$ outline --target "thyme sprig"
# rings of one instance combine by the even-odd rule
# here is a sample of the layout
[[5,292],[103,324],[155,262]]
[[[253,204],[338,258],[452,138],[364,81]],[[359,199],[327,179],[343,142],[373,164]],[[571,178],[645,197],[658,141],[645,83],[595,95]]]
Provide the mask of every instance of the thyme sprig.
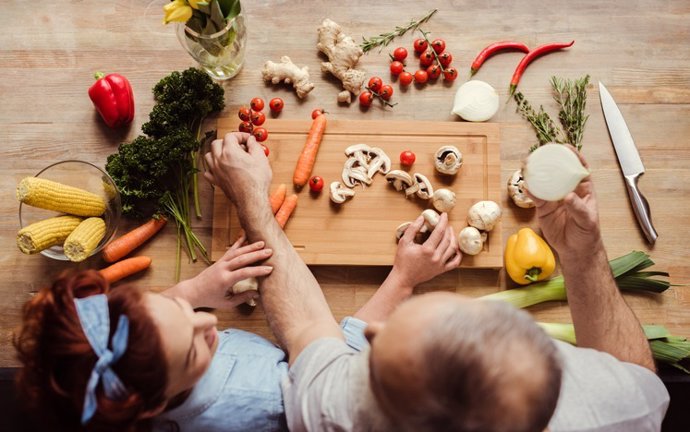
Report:
[[379,34],[378,36],[374,36],[367,39],[363,37],[363,40],[360,46],[365,53],[378,46],[382,48],[390,43],[395,37],[404,35],[408,31],[417,29],[422,24],[428,21],[437,11],[437,9],[433,9],[420,19],[418,20],[411,20],[410,23],[404,26],[396,26],[395,30],[391,32]]
[[518,92],[513,96],[518,106],[517,110],[532,126],[536,132],[538,143],[530,147],[530,153],[542,145],[548,143],[562,143],[561,131],[552,120],[548,114],[544,110],[542,105],[537,113],[521,92]]

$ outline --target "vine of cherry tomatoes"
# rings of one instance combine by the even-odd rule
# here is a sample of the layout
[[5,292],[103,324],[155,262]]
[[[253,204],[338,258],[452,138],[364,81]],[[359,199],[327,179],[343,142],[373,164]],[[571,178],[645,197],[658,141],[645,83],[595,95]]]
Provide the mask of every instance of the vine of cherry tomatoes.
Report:
[[[379,98],[384,105],[391,107],[395,106],[398,103],[393,103],[389,102],[393,94],[393,90],[392,86],[385,84],[380,77],[375,76],[370,78],[366,87],[366,90],[361,92],[359,96],[359,100],[360,106],[367,108],[373,103],[374,98]],[[405,57],[407,54],[405,51]]]
[[[266,120],[266,116],[263,110],[265,106],[265,102],[262,98],[256,97],[251,99],[249,106],[242,106],[238,111],[238,116],[241,121],[238,127],[238,131],[252,134],[258,142],[262,142],[266,141],[269,135],[268,130],[262,126]],[[269,109],[274,113],[279,113],[285,105],[281,98],[274,98],[269,103]],[[267,157],[269,153],[268,148],[263,144],[261,144]]]
[[450,66],[453,60],[453,56],[450,52],[446,51],[446,43],[443,39],[439,38],[429,41],[427,36],[427,32],[422,31],[423,38],[416,39],[413,43],[413,47],[415,54],[419,57],[420,69],[412,73],[405,70],[405,65],[404,61],[408,55],[407,49],[403,47],[396,48],[391,55],[390,71],[393,76],[397,76],[401,86],[406,87],[415,82],[418,84],[424,84],[430,81],[436,81],[441,75],[445,81],[453,82],[458,76],[458,70]]

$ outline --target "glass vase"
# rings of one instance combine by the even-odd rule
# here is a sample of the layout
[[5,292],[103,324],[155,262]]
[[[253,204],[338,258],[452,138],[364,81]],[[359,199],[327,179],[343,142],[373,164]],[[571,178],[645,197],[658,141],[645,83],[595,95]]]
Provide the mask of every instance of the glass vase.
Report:
[[201,34],[181,23],[177,25],[177,38],[186,50],[213,79],[220,80],[226,80],[234,77],[240,70],[244,62],[247,34],[244,14],[240,14],[228,21],[226,26],[218,32],[209,35]]

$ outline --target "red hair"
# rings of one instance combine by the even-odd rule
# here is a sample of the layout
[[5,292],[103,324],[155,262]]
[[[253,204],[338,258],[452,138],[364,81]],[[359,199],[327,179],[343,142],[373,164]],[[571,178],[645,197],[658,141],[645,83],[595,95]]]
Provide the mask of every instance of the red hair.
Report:
[[[45,420],[54,426],[58,424],[66,430],[121,431],[138,431],[151,429],[150,420],[142,419],[147,411],[152,411],[167,401],[164,394],[167,383],[167,365],[158,330],[143,302],[142,292],[136,288],[124,286],[111,290],[108,283],[97,271],[88,270],[74,273],[63,273],[50,287],[42,288],[23,308],[23,323],[13,341],[23,367],[16,376],[17,390],[30,409],[38,411]],[[111,367],[127,388],[130,395],[123,401],[111,400],[104,396],[101,385],[97,388],[97,413],[83,429],[80,423],[86,386],[97,358],[81,327],[73,299],[104,293],[108,296],[112,338],[119,315],[129,317],[129,337],[126,353]]]

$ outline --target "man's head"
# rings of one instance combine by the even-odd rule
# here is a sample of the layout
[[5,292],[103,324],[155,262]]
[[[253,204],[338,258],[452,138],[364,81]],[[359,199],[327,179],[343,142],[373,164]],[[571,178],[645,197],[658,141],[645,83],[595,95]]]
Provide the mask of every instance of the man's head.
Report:
[[365,332],[371,343],[370,369],[371,387],[383,411],[401,427],[419,431],[539,431],[546,427],[556,405],[560,389],[561,371],[555,345],[527,313],[502,302],[472,300],[452,293],[434,293],[418,296],[401,305],[384,324],[371,324]]

